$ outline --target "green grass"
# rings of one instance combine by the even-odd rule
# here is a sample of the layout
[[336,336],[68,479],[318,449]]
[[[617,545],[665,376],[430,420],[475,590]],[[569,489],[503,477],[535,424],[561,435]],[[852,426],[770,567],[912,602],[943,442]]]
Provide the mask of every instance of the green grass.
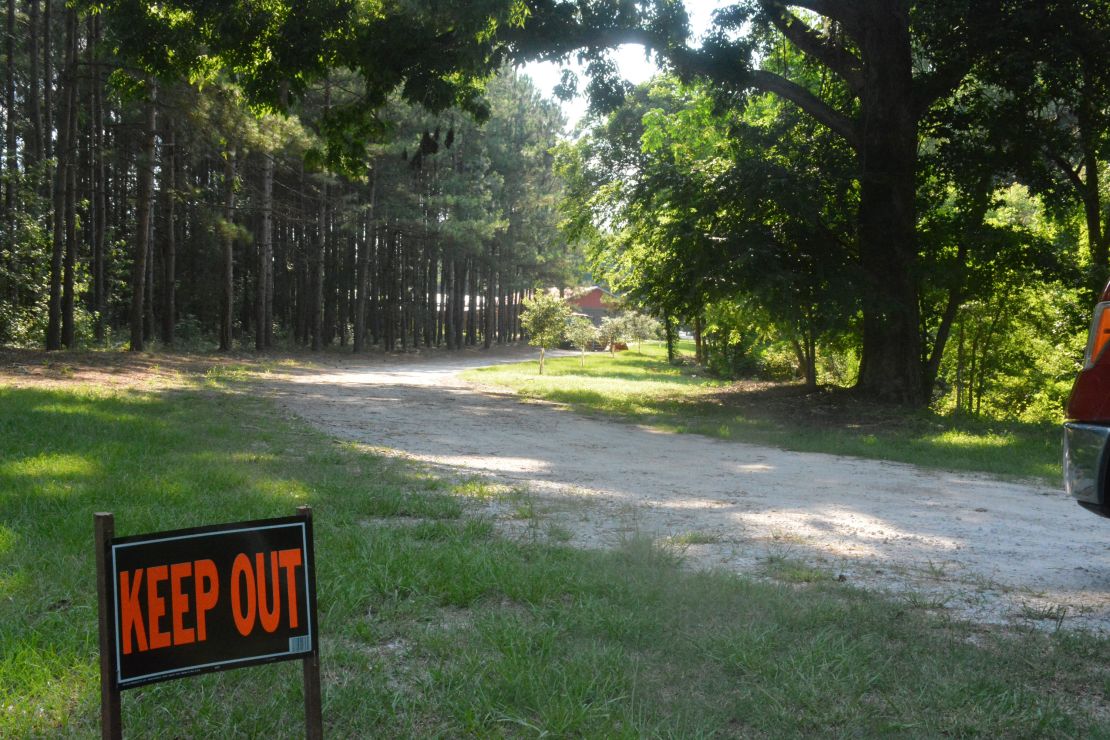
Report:
[[[0,387],[0,736],[95,736],[98,731],[98,685],[92,513],[114,511],[118,535],[290,513],[300,503],[314,506],[326,730],[331,737],[583,736],[602,737],[985,735],[1087,736],[1110,733],[1105,715],[1110,643],[1082,633],[980,630],[778,564],[789,583],[759,582],[721,573],[683,571],[677,551],[634,540],[612,553],[576,551],[551,540],[513,541],[497,534],[491,522],[467,513],[474,500],[509,494],[471,481],[445,481],[409,465],[331,440],[282,415],[265,400],[207,380],[198,387],[157,392]],[[298,664],[285,663],[167,682],[124,692],[123,725],[135,736],[298,737],[303,721]]]
[[[845,393],[819,392],[807,395],[798,384],[732,384],[709,377],[692,364],[668,365],[663,346],[650,342],[640,355],[635,348],[612,357],[607,353],[589,354],[584,365],[577,356],[549,359],[544,376],[538,375],[536,362],[500,365],[468,371],[463,376],[476,382],[507,387],[526,397],[563,403],[580,412],[596,412],[677,432],[695,433],[799,451],[820,452],[910,463],[935,468],[1035,479],[1055,486],[1061,481],[1059,425],[1002,422],[943,416],[927,411],[908,411],[863,403]],[[687,341],[679,349],[691,351]]]

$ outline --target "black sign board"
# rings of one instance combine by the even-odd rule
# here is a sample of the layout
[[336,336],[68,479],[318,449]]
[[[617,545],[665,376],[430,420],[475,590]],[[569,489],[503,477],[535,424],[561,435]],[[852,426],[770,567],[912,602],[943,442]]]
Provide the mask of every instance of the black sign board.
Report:
[[306,519],[291,517],[150,534],[111,540],[110,560],[117,682],[122,689],[189,674],[300,657],[316,649],[311,540]]
[[182,676],[291,659],[304,660],[306,693],[306,726],[311,737],[319,736],[319,657],[311,510],[302,506],[297,516],[113,538],[114,524],[110,514],[96,515],[100,595],[102,699],[105,737],[119,737],[119,691]]

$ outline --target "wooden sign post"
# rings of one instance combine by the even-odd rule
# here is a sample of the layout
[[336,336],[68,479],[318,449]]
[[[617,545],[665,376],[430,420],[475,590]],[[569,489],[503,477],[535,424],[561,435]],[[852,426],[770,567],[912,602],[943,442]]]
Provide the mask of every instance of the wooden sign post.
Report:
[[306,738],[322,739],[322,716],[311,508],[304,505],[293,517],[245,522],[116,538],[112,513],[94,514],[99,614],[102,738],[114,739],[122,736],[120,693],[125,689],[190,675],[292,659],[303,660]]

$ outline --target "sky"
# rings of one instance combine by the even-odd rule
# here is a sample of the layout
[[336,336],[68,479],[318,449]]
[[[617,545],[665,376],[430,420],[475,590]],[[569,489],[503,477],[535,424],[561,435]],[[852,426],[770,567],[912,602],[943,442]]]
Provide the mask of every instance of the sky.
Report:
[[[638,84],[650,79],[659,69],[653,59],[646,58],[643,47],[635,44],[626,44],[617,48],[612,55],[624,78],[632,84]],[[554,99],[554,88],[559,83],[564,66],[551,62],[532,62],[521,67],[521,71],[529,76],[544,95]],[[728,0],[684,0],[695,39],[701,36],[711,23],[713,11],[728,4]],[[581,94],[575,98],[560,104],[567,121],[566,131],[571,132],[585,113],[589,101]],[[585,88],[584,68],[573,60],[565,66],[579,75],[579,89]]]

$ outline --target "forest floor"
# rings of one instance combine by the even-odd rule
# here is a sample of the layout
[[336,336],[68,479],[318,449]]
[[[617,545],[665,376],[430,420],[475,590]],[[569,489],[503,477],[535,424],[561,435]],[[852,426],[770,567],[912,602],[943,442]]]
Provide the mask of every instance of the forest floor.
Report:
[[527,350],[513,349],[457,356],[367,364],[346,361],[326,369],[275,371],[266,386],[282,405],[329,434],[423,463],[441,473],[472,479],[488,498],[488,511],[507,531],[528,531],[582,548],[606,548],[638,535],[678,548],[690,566],[726,569],[795,583],[832,578],[889,593],[909,604],[933,608],[982,623],[1083,627],[1110,631],[1110,527],[1073,503],[1059,487],[845,456],[789,451],[579,415],[561,404],[522,399],[503,389],[461,381],[458,372],[492,363],[519,360]]

